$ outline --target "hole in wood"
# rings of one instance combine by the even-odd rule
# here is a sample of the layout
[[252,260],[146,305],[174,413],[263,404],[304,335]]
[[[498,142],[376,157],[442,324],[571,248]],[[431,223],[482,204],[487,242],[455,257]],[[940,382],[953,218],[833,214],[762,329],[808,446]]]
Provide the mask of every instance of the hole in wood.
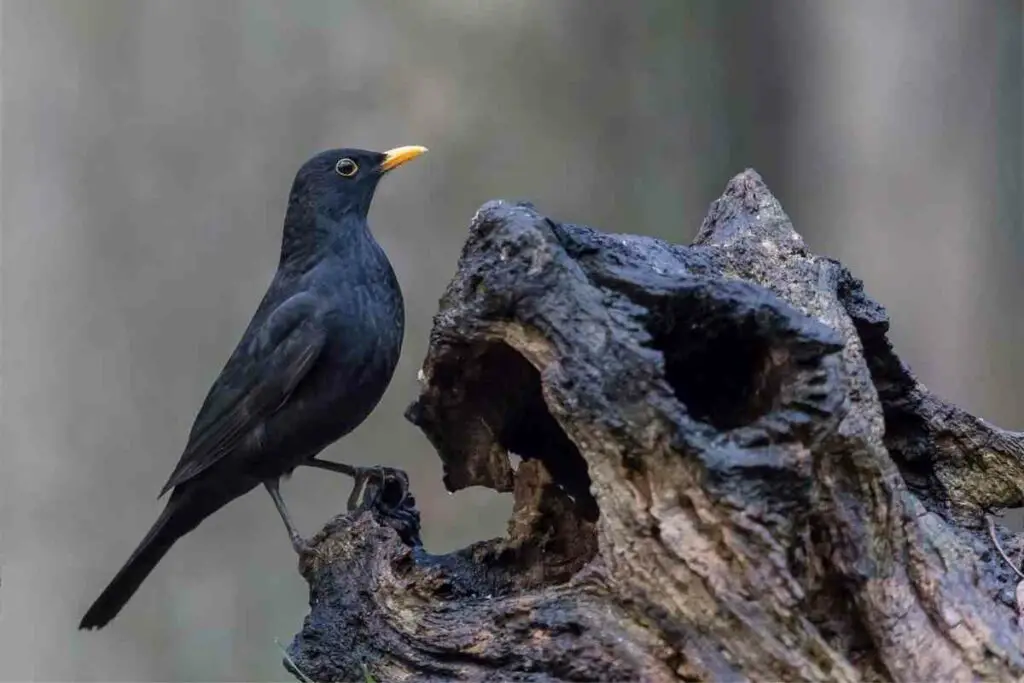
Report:
[[490,402],[491,406],[487,411],[490,424],[502,446],[510,453],[516,454],[522,462],[534,459],[540,460],[550,474],[555,484],[575,500],[577,509],[584,518],[592,521],[598,517],[597,504],[589,490],[590,480],[585,460],[551,414],[542,396],[540,374],[523,356],[504,343],[491,343],[479,357],[481,394],[476,400]]
[[691,298],[667,301],[649,310],[648,329],[652,337],[651,345],[663,354],[666,379],[678,399],[692,416],[721,430],[742,427],[771,412],[777,404],[788,356],[782,348],[774,350],[752,316],[745,316],[713,306],[702,306]]
[[[549,411],[543,396],[540,373],[525,357],[504,342],[488,341],[453,348],[447,357],[432,368],[433,391],[429,400],[419,400],[406,411],[406,417],[426,433],[440,453],[445,466],[444,482],[451,492],[471,486],[486,486],[501,491],[512,491],[524,465],[532,461],[540,461],[551,478],[551,483],[564,493],[581,519],[595,521],[599,513],[596,502],[590,492],[590,479],[585,459]],[[513,468],[513,457],[519,458]]]

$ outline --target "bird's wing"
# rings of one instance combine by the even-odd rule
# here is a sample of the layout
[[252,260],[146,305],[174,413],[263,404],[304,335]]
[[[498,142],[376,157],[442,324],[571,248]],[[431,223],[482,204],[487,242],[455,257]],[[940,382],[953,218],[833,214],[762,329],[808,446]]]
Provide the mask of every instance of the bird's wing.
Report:
[[316,300],[312,295],[304,293],[292,297],[272,311],[262,325],[248,331],[222,372],[211,388],[197,417],[184,452],[160,494],[195,477],[232,451],[258,426],[283,406],[317,360],[326,340],[326,331],[316,310]]

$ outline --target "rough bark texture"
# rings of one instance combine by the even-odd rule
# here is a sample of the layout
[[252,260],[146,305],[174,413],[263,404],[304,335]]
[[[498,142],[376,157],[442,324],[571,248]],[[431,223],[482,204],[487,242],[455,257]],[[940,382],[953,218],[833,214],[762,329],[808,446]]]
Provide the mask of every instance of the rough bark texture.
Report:
[[[930,394],[898,359],[887,339],[887,314],[839,262],[810,253],[778,203],[754,171],[732,179],[689,247],[555,222],[526,205],[491,201],[475,215],[458,268],[436,315],[418,398],[406,413],[438,449],[450,491],[481,484],[516,496],[507,536],[443,556],[430,555],[418,543],[419,517],[399,471],[368,487],[361,506],[329,523],[300,567],[310,586],[311,613],[288,651],[299,669],[316,682],[362,679],[364,667],[378,680],[907,681],[1019,680],[1024,674],[1024,638],[1017,623],[1012,570],[994,550],[983,514],[1024,503],[1024,437],[987,424]],[[998,532],[1011,558],[1023,549],[1021,539]],[[508,453],[523,458],[514,470]]]

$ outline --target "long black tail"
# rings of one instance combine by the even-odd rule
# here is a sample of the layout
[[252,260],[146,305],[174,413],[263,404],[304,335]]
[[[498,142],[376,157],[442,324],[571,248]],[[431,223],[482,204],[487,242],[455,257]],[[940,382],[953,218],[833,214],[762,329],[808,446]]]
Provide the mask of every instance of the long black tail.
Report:
[[79,629],[102,628],[116,616],[176,541],[194,528],[205,515],[197,515],[183,499],[172,495],[160,516],[126,563],[88,610],[79,624]]

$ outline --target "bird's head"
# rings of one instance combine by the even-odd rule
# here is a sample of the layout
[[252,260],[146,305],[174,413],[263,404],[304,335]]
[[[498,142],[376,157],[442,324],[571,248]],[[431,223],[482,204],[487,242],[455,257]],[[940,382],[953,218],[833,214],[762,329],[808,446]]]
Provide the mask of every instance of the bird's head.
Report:
[[426,152],[427,148],[419,146],[404,146],[395,148],[383,153],[357,149],[334,149],[321,152],[307,161],[298,171],[292,189],[290,204],[300,206],[306,210],[338,220],[348,215],[365,219],[378,183],[383,175]]

